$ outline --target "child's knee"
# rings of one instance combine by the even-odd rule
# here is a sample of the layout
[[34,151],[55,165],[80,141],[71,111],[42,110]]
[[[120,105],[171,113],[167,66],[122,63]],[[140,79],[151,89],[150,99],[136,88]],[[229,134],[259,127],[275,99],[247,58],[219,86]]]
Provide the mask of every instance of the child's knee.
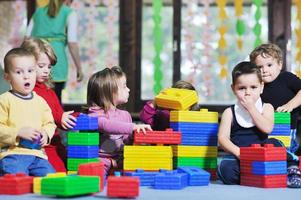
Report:
[[233,162],[231,161],[225,160],[221,162],[218,168],[218,169],[217,173],[220,180],[225,184],[238,184],[240,183],[239,166]]

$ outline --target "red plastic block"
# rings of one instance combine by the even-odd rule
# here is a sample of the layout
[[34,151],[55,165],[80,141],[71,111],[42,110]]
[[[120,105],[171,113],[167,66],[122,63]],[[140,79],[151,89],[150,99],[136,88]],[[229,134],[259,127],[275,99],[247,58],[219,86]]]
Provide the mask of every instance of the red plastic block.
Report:
[[244,160],[263,161],[277,161],[286,160],[286,151],[285,147],[274,147],[274,145],[272,144],[264,144],[264,146],[263,147],[258,144],[252,144],[252,146],[250,147],[241,147],[240,150],[240,160]]
[[212,181],[216,181],[217,179],[217,173],[216,169],[203,169],[210,173],[210,180]]
[[240,174],[252,174],[252,162],[254,161],[246,160],[240,160]]
[[139,186],[140,182],[138,177],[134,177],[118,176],[109,176],[107,182],[107,196],[110,197],[118,197],[133,198],[139,196]]
[[104,175],[104,163],[98,162],[96,163],[90,163],[80,164],[78,170],[78,174],[81,175],[95,176],[99,176],[100,178],[100,191],[103,191],[104,187],[104,180],[105,182]]
[[22,173],[17,173],[16,175],[12,174],[6,174],[2,177],[0,177],[0,194],[13,194],[13,195],[30,193],[32,192],[33,184],[33,177],[28,176]]
[[263,175],[265,176],[259,175],[255,175],[247,174],[249,175],[243,174],[245,175],[241,175],[240,179],[240,183],[241,185],[258,187],[267,188],[286,188],[287,186],[287,176],[286,174],[278,175]]
[[146,131],[146,134],[140,133],[135,132],[134,137],[134,143],[139,144],[143,143],[146,144],[181,144],[181,138],[182,140],[181,133],[182,132],[177,131],[173,131],[173,129],[166,129],[166,131]]
[[301,171],[301,156],[299,156],[299,168]]

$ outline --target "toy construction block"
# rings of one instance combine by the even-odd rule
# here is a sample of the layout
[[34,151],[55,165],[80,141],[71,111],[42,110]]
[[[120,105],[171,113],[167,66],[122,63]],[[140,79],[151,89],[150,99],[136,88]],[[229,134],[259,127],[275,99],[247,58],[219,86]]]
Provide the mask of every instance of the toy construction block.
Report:
[[32,192],[33,182],[33,177],[31,177],[21,173],[17,173],[16,175],[12,174],[5,174],[4,176],[0,177],[0,194],[5,194],[16,195],[30,193]]
[[99,162],[99,158],[88,158],[84,159],[76,158],[67,158],[67,169],[71,171],[77,171],[78,169],[78,167],[80,164],[89,163],[95,162]]
[[156,189],[181,189],[185,188],[188,184],[188,175],[185,173],[181,173],[176,170],[172,171],[168,171],[163,173],[159,173],[159,174],[155,176],[155,180],[153,188]]
[[89,130],[98,130],[98,118],[96,117],[92,117],[85,114],[80,114],[77,118],[76,124],[73,128],[72,130],[86,131]]
[[291,120],[291,118],[290,113],[282,112],[275,112],[274,115],[274,123],[277,124],[290,124]]
[[241,174],[240,179],[240,183],[241,185],[257,187],[268,188],[286,188],[287,186],[287,176],[286,174],[276,175],[259,175],[245,174]]
[[125,158],[124,161],[123,166],[124,170],[134,170],[138,169],[149,170],[157,170],[161,169],[172,170],[173,168],[173,159],[171,158],[158,158],[154,157],[150,158],[140,157],[142,158],[134,157],[132,158]]
[[19,146],[30,149],[41,149],[40,140],[41,140],[41,136],[39,134],[38,138],[33,141],[21,138],[19,144]]
[[183,135],[183,133],[188,135],[189,134],[209,135],[217,135],[218,129],[218,123],[211,123],[193,122],[171,122],[170,124],[170,128],[174,129],[172,130],[180,131]]
[[104,173],[104,163],[98,162],[94,163],[92,163],[80,164],[78,168],[78,173],[79,175],[90,176],[99,176],[100,180],[100,191],[103,191],[104,187],[105,176]]
[[67,157],[70,158],[97,158],[98,156],[99,150],[99,146],[68,146],[67,149]]
[[146,158],[157,158],[155,159],[164,158],[172,158],[173,154],[172,153],[172,147],[170,146],[130,146],[126,145],[125,147],[124,145],[124,157],[126,158],[130,157],[131,158],[141,158],[145,159]]
[[217,147],[215,146],[186,146],[180,145],[178,146],[172,146],[173,152],[173,156],[176,157],[217,157]]
[[210,177],[210,173],[200,168],[196,167],[180,167],[176,170],[181,173],[186,173],[188,176],[188,185],[191,186],[207,186],[209,183]]
[[[34,177],[33,182],[33,193],[40,194],[41,192],[41,180],[44,178],[40,177]],[[57,173],[51,173],[47,174],[46,178],[47,177],[48,178],[65,177],[66,175],[66,173],[64,172],[61,172]]]
[[260,144],[252,144],[251,147],[241,147],[240,150],[240,160],[244,160],[261,161],[281,161],[286,160],[286,149],[283,147],[274,147],[274,145],[272,144],[264,144],[263,148]]
[[142,169],[137,169],[136,171],[132,172],[125,172],[124,175],[126,176],[130,176],[139,177],[140,182],[140,186],[153,186],[154,184],[155,176],[161,172],[151,172],[145,171]]
[[139,196],[139,182],[140,182],[138,177],[134,177],[122,176],[118,175],[116,176],[109,176],[107,180],[107,196],[109,197],[130,198],[134,198]]
[[188,110],[190,106],[198,102],[198,96],[196,91],[192,90],[185,89],[171,88],[167,88],[158,94],[155,98],[156,105],[163,108],[178,110]]
[[89,132],[68,132],[67,135],[67,145],[74,145],[91,146],[98,146],[99,144],[99,133],[97,132],[93,133]]
[[272,175],[283,174],[287,174],[287,162],[286,160],[284,161],[273,161],[265,162],[253,161],[252,164],[252,174],[257,175]]
[[81,195],[85,195],[95,193],[100,191],[99,186],[99,177],[95,176],[65,176],[67,177],[47,178],[43,178],[41,184],[41,194],[48,195],[52,195],[66,197],[76,196]]
[[182,132],[182,141],[181,145],[198,146],[217,146],[217,135],[209,135],[191,134],[183,134]]
[[268,135],[284,136],[290,136],[291,129],[290,128],[290,124],[274,124],[274,126],[273,131]]
[[176,168],[177,168],[185,166],[197,167],[201,168],[212,169],[216,169],[217,167],[217,158],[215,157],[207,158],[189,157],[174,157],[173,164],[175,169]]
[[269,134],[268,138],[274,138],[282,142],[286,148],[290,147],[291,145],[291,136],[285,136],[275,135],[271,135]]
[[170,114],[170,122],[190,122],[207,123],[218,123],[218,112],[209,112],[208,109],[202,109],[199,111],[171,111]]
[[177,131],[173,131],[172,129],[166,129],[166,131],[146,131],[146,133],[139,133],[135,132],[134,135],[134,143],[137,144],[180,144],[181,142],[181,132]]

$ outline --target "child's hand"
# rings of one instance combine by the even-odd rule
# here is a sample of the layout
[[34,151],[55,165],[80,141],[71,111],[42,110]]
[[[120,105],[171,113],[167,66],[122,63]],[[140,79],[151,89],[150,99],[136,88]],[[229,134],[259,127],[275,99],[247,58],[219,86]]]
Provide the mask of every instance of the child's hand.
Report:
[[40,145],[43,147],[44,146],[48,143],[48,136],[45,130],[41,129],[43,130],[40,130],[41,137],[40,141]]
[[28,140],[33,141],[37,140],[40,136],[40,134],[41,134],[39,130],[29,127],[23,127],[18,131],[17,136],[19,136],[21,138]]
[[245,109],[249,111],[251,108],[255,107],[255,103],[251,96],[244,96],[241,100],[240,98],[240,102],[245,108]]
[[64,112],[62,116],[61,122],[61,126],[65,129],[72,129],[76,124],[75,125],[76,119],[75,117],[71,115],[74,111],[66,111],[68,112]]
[[294,109],[290,104],[286,104],[281,106],[280,106],[275,110],[278,112],[290,112]]
[[150,125],[146,124],[134,124],[134,128],[133,128],[138,134],[141,130],[143,133],[144,134],[146,134],[146,130],[150,130],[151,132],[152,129]]

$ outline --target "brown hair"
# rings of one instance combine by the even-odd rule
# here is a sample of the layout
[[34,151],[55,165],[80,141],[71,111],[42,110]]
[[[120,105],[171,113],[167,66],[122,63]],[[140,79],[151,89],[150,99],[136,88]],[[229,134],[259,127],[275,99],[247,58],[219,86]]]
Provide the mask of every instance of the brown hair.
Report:
[[254,63],[256,59],[259,55],[263,57],[263,58],[270,57],[275,58],[279,65],[280,64],[283,62],[283,58],[282,51],[276,44],[269,43],[267,44],[263,44],[255,48],[251,53],[249,57],[250,57],[250,61]]
[[[57,62],[57,58],[50,44],[45,40],[37,38],[26,38],[21,45],[22,48],[24,48],[33,53],[36,59],[37,60],[38,60],[41,53],[45,53],[47,56],[52,66],[56,64]],[[53,87],[52,81],[50,76],[48,80],[45,84],[49,87]]]
[[262,77],[261,73],[260,68],[255,65],[254,63],[248,62],[239,62],[234,68],[232,72],[232,83],[234,86],[237,80],[241,75],[250,74],[255,74],[258,78],[261,83],[262,81]]
[[8,74],[12,67],[12,60],[17,57],[34,57],[33,53],[24,48],[14,48],[7,52],[4,58],[4,72]]
[[49,0],[48,7],[48,13],[47,11],[48,16],[53,18],[54,17],[57,15],[61,7],[64,2],[64,0]]
[[125,74],[120,67],[115,66],[111,68],[106,68],[100,71],[93,74],[90,78],[88,82],[87,91],[87,108],[91,107],[92,106],[98,106],[104,109],[105,113],[109,110],[111,105],[114,105],[114,97],[118,92],[118,87],[117,80],[124,76],[126,76]]

